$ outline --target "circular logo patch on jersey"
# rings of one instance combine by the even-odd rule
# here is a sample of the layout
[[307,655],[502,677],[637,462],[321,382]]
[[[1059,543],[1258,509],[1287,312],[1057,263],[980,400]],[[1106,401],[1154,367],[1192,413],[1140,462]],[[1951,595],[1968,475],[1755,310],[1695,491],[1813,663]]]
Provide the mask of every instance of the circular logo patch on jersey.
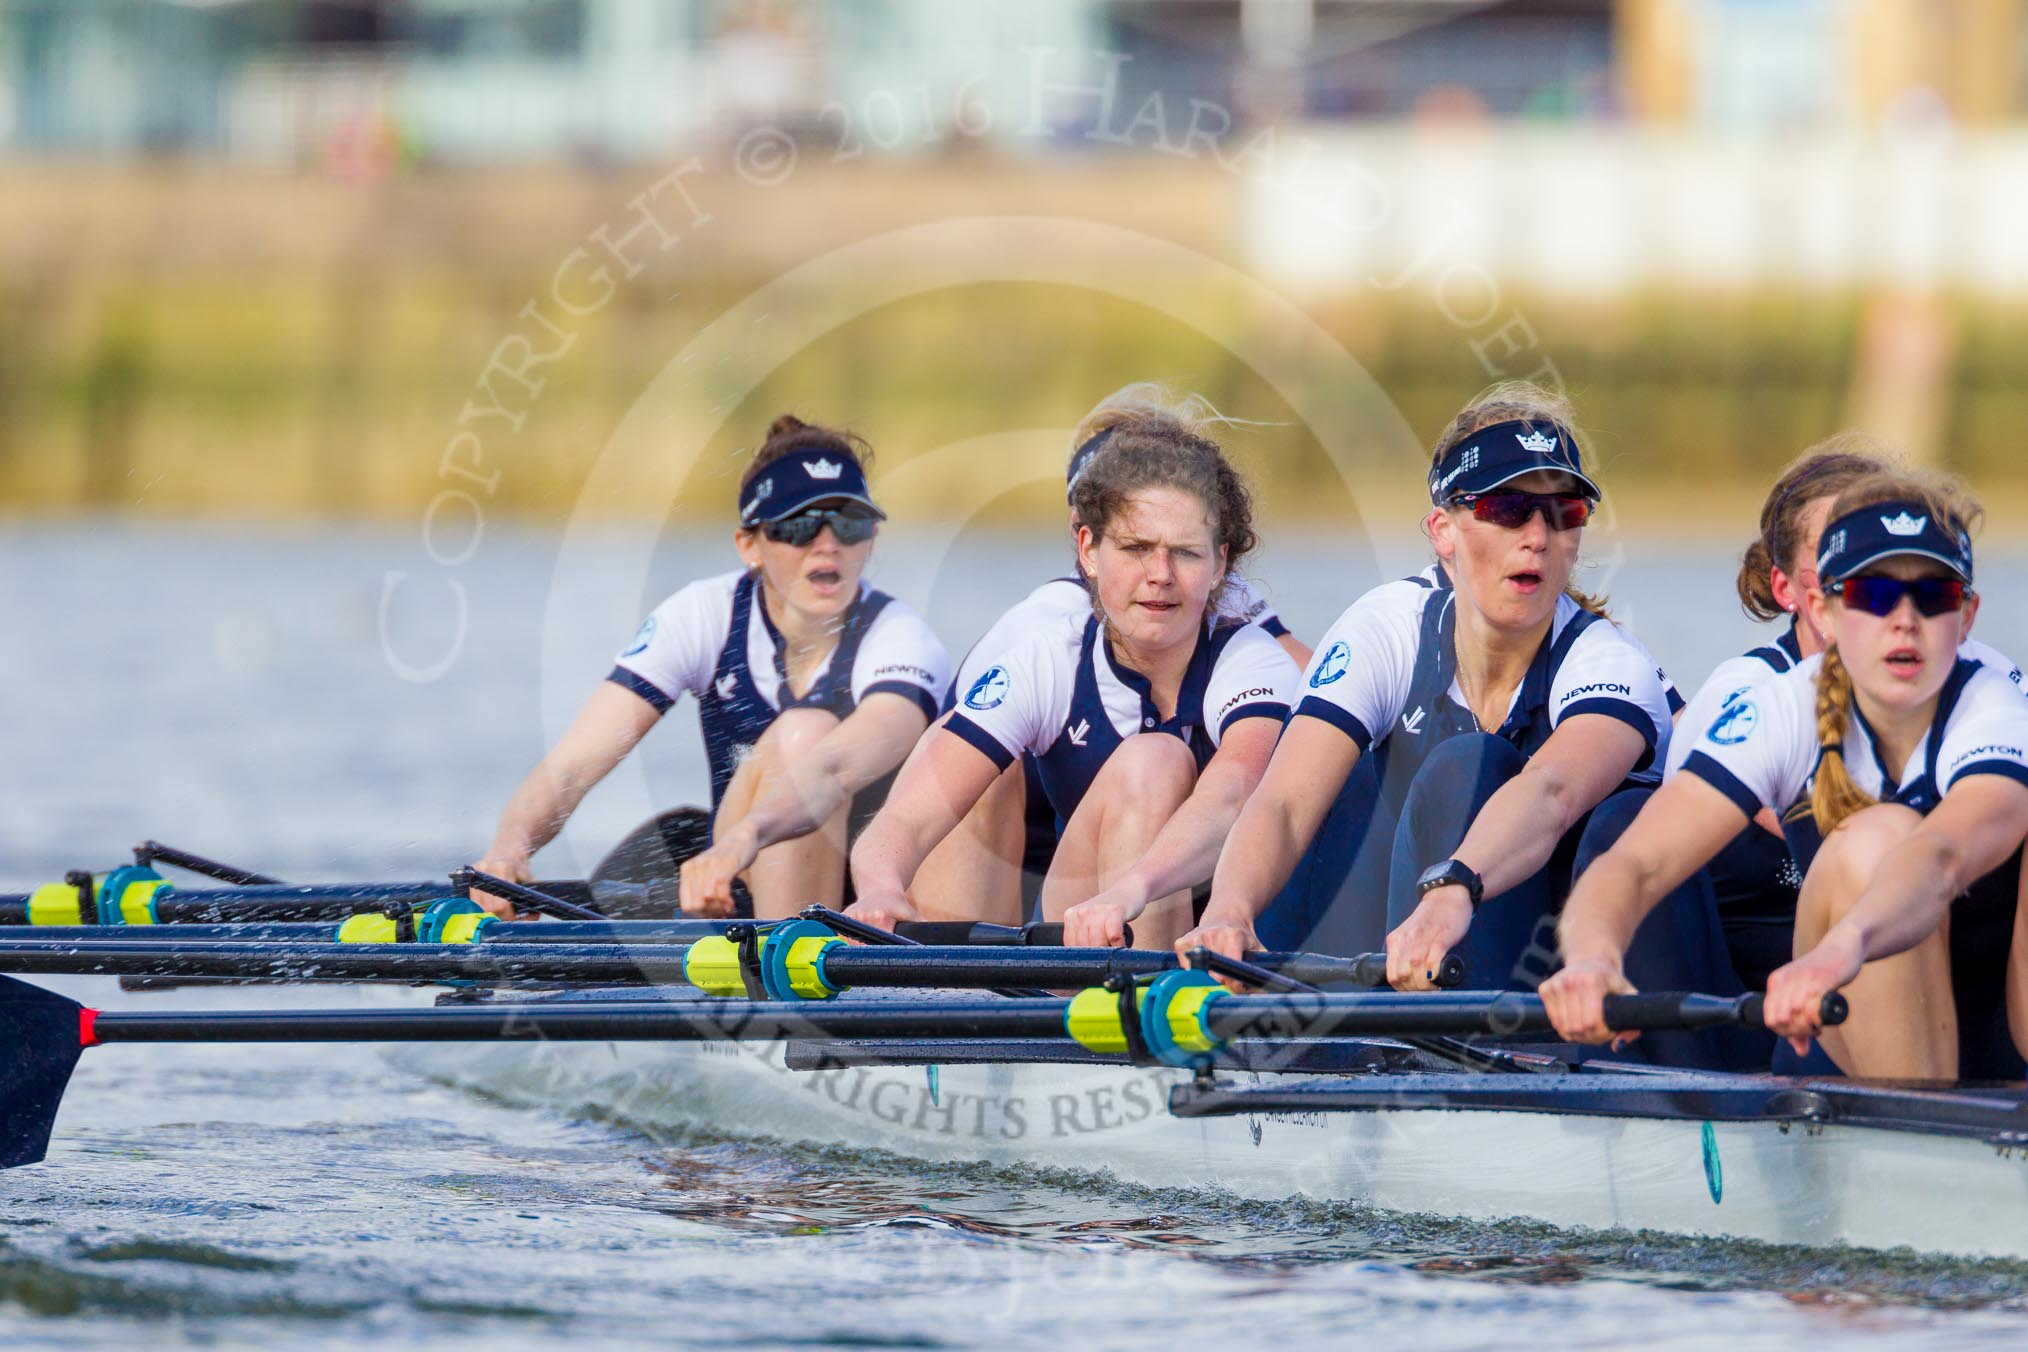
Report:
[[1011,686],[1011,676],[1003,666],[995,665],[983,673],[975,682],[964,697],[964,704],[969,708],[980,711],[992,710],[1002,704]]
[[628,646],[623,651],[622,656],[630,657],[640,654],[648,648],[656,633],[657,623],[655,616],[651,614],[643,623]]
[[1314,689],[1336,682],[1344,676],[1349,668],[1350,655],[1348,644],[1342,640],[1334,643],[1318,663],[1308,680],[1309,686]]
[[1741,694],[1733,697],[1714,722],[1707,735],[1711,741],[1724,745],[1734,745],[1744,741],[1753,733],[1758,721],[1757,706],[1753,700]]

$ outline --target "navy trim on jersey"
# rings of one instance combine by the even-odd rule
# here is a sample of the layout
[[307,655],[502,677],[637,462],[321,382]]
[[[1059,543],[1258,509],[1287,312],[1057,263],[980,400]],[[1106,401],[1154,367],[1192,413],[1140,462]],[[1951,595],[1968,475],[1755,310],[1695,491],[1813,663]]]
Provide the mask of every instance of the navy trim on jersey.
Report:
[[1643,709],[1624,700],[1601,698],[1586,698],[1566,707],[1558,718],[1559,727],[1571,717],[1582,715],[1602,715],[1622,721],[1641,734],[1648,743],[1648,754],[1635,766],[1636,770],[1642,769],[1652,762],[1653,751],[1658,735],[1651,716]]
[[1778,638],[1775,643],[1751,650],[1745,656],[1762,661],[1778,674],[1788,671],[1803,660],[1797,628],[1797,622],[1792,620],[1789,630]]
[[1313,696],[1307,696],[1298,704],[1293,716],[1307,716],[1326,722],[1352,739],[1364,754],[1371,746],[1375,738],[1359,718],[1335,703]]
[[1279,639],[1289,635],[1291,631],[1286,624],[1282,622],[1278,614],[1271,614],[1263,619],[1254,621],[1272,637]]
[[1960,769],[1951,777],[1953,787],[1968,777],[1975,775],[1993,775],[2010,779],[2028,787],[2028,768],[2014,762],[1997,760],[1977,761]]
[[[786,671],[784,644],[764,605],[757,573],[749,572],[735,585],[729,628],[714,668],[710,690],[699,695],[700,719],[711,776],[713,810],[718,806],[745,749],[755,744],[781,713],[798,708],[819,708],[844,720],[856,707],[851,682],[861,642],[892,598],[875,590],[863,590],[848,607],[835,645],[822,670],[800,697],[792,695]],[[766,703],[748,663],[749,626],[756,610],[771,642],[773,663],[778,680],[779,708]]]
[[[1250,625],[1227,618],[1200,630],[1192,656],[1179,684],[1173,713],[1165,718],[1154,700],[1150,678],[1118,660],[1097,616],[1086,621],[1076,665],[1069,715],[1080,726],[1082,740],[1072,741],[1068,725],[1038,757],[1039,775],[1062,831],[1103,767],[1126,738],[1143,732],[1173,735],[1189,748],[1200,773],[1217,752],[1205,722],[1205,692],[1218,658],[1230,641]],[[1139,725],[1123,733],[1112,724],[1098,681],[1101,662],[1120,684],[1137,695],[1141,705]]]
[[1254,701],[1240,706],[1225,716],[1219,725],[1220,738],[1232,725],[1244,719],[1270,717],[1279,722],[1285,721],[1289,714],[1288,706],[1274,701]]
[[1681,767],[1683,771],[1694,775],[1722,793],[1749,818],[1754,817],[1764,806],[1757,795],[1729,770],[1704,751],[1693,751]]
[[1000,744],[998,740],[960,713],[953,713],[944,724],[946,730],[955,734],[990,758],[998,771],[1004,772],[1014,761],[1015,755]]
[[859,702],[863,702],[865,697],[878,693],[893,693],[907,698],[921,710],[929,721],[934,722],[940,713],[936,698],[922,686],[912,682],[891,680],[872,683],[861,695]]
[[616,665],[607,675],[606,680],[632,692],[652,706],[658,715],[664,714],[675,704],[675,699],[646,678],[627,668]]

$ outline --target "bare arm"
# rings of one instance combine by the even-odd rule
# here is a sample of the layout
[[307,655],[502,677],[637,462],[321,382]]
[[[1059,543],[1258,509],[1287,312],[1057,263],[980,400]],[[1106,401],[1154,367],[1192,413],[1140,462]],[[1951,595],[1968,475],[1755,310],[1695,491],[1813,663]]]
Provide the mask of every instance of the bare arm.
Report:
[[[615,684],[603,681],[588,699],[566,733],[519,786],[503,812],[480,868],[515,881],[527,881],[529,857],[554,838],[588,791],[600,781],[637,745],[661,717],[657,710],[638,695]],[[512,908],[504,900],[480,896],[480,903],[496,913],[512,915]]]
[[1746,822],[1745,814],[1725,794],[1694,774],[1680,773],[1659,788],[1617,843],[1581,875],[1565,904],[1558,931],[1565,967],[1541,986],[1540,993],[1560,1035],[1573,1041],[1604,1042],[1614,1036],[1603,1020],[1603,995],[1633,991],[1622,971],[1623,957],[1640,923],[1661,898],[1715,856]]
[[[1454,856],[1482,877],[1485,897],[1493,897],[1522,883],[1545,865],[1566,832],[1626,779],[1648,747],[1645,737],[1628,723],[1603,714],[1581,714],[1563,721],[1515,777],[1495,792],[1476,816]],[[1389,981],[1401,989],[1428,989],[1441,960],[1468,930],[1472,914],[1472,900],[1463,885],[1450,885],[1425,894],[1410,917],[1387,938]]]
[[1198,777],[1191,794],[1163,826],[1142,856],[1110,888],[1067,911],[1065,944],[1117,945],[1124,942],[1123,925],[1139,915],[1151,901],[1193,887],[1211,876],[1233,825],[1263,776],[1273,754],[1281,723],[1267,718],[1248,718],[1233,725],[1223,736],[1217,750]]
[[858,900],[852,909],[853,914],[891,926],[894,921],[915,917],[905,893],[922,863],[974,806],[999,775],[1001,767],[965,739],[941,727],[929,732],[929,743],[899,779],[881,810],[866,828],[852,850],[851,869]]
[[816,831],[859,791],[902,762],[927,725],[927,717],[914,701],[893,692],[872,693],[847,717],[805,753],[787,762],[787,774],[776,781],[751,810],[716,833],[710,848],[681,864],[680,901],[685,912],[713,916],[733,914],[733,882],[767,846]]
[[1357,742],[1324,719],[1296,715],[1284,725],[1265,772],[1239,812],[1216,863],[1211,899],[1197,928],[1178,941],[1179,953],[1200,945],[1237,958],[1256,946],[1252,923],[1280,891],[1307,850],[1361,754]]
[[1768,1028],[1800,1042],[1822,1030],[1819,1015],[1822,997],[1851,981],[1866,962],[1905,951],[1926,939],[1940,924],[1951,902],[1980,878],[2003,864],[2028,834],[2028,787],[2003,776],[1980,774],[1954,784],[1935,810],[1886,855],[1852,908],[1811,951],[1770,975],[1765,1012]]
[[869,695],[847,718],[803,755],[790,762],[787,775],[737,823],[731,825],[714,847],[738,858],[736,873],[745,869],[760,850],[779,841],[796,838],[817,829],[860,791],[902,763],[927,726],[927,718],[915,702],[899,694],[883,692]]

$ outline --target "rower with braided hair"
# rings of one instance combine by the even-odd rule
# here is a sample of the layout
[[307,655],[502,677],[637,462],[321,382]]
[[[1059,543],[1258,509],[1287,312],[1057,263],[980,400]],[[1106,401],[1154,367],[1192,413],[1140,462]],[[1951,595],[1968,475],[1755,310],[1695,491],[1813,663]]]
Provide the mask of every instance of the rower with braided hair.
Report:
[[[1768,977],[1766,1026],[1789,1039],[1776,1068],[1906,1079],[2021,1078],[2028,1041],[2028,953],[2017,949],[2016,915],[2023,899],[2021,845],[2028,832],[2028,710],[2014,665],[1966,642],[1977,614],[1971,537],[1980,509],[1950,482],[1888,471],[1866,477],[1839,494],[1817,552],[1817,585],[1803,595],[1806,618],[1825,637],[1825,652],[1755,682],[1724,704],[1674,775],[1620,840],[1581,877],[1560,922],[1565,969],[1541,988],[1559,1032],[1578,1041],[1605,1041],[1601,996],[1632,989],[1620,967],[1627,940],[1654,898],[1703,866],[1756,812],[1773,807],[1804,879],[1797,907],[1793,960]],[[1820,998],[1841,988],[1851,991],[1851,1016],[1841,1028],[1821,1027]]]

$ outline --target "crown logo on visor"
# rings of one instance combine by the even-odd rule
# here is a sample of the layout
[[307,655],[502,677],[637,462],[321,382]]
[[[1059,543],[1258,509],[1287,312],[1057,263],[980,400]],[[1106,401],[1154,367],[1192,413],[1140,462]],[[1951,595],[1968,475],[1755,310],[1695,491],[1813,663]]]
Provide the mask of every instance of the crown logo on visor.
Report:
[[820,480],[835,480],[841,477],[843,467],[842,463],[837,463],[822,459],[817,459],[807,463],[804,467],[809,477]]
[[1527,435],[1517,435],[1517,439],[1523,447],[1532,453],[1545,456],[1555,452],[1557,445],[1556,439],[1545,435],[1538,431],[1531,430]]
[[1919,535],[1927,524],[1927,517],[1913,517],[1905,509],[1898,516],[1891,518],[1881,517],[1881,524],[1889,533],[1898,537],[1907,537]]

